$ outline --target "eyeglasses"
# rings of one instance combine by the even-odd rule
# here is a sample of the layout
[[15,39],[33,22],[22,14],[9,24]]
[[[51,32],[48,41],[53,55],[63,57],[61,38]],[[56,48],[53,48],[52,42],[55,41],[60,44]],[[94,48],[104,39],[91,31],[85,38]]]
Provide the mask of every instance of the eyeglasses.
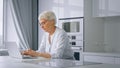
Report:
[[40,23],[39,22],[40,26],[42,26],[46,23]]
[[41,27],[42,26],[45,25],[47,21],[39,23]]

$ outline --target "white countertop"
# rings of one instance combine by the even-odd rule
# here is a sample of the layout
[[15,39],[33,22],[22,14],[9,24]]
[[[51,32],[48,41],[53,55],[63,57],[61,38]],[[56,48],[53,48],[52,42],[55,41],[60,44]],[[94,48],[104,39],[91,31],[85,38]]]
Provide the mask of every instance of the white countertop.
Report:
[[120,53],[109,53],[105,52],[107,53],[97,52],[83,52],[83,55],[92,55],[96,56],[94,55],[99,56],[107,56],[116,57],[120,57]]
[[[43,58],[35,59],[22,59],[12,58],[8,56],[0,56],[0,63],[2,63],[2,65],[9,65],[9,63],[13,64],[14,66],[14,64],[19,66],[20,64],[24,64],[22,65],[27,64],[28,65],[29,64],[39,66],[37,67],[41,66],[47,68],[45,67],[50,67],[63,68],[76,67],[80,67],[78,66],[84,65],[79,61],[72,60],[58,59],[47,59]],[[90,63],[88,64],[92,64],[94,63]],[[10,66],[11,66],[11,65],[10,64]],[[1,65],[0,67],[1,68]]]
[[79,61],[68,60],[58,59],[29,59],[25,60],[23,59],[19,59],[11,58],[7,56],[0,56],[0,68],[120,68],[120,65],[112,64],[105,64],[91,63],[86,63],[88,64],[84,63],[83,64],[82,66],[79,62]]

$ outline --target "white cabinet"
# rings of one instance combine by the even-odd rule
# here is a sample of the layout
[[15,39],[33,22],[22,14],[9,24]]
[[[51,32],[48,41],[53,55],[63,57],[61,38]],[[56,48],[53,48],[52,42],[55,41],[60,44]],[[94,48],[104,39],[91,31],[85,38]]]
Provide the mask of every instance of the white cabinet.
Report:
[[84,58],[84,61],[91,62],[103,63],[114,64],[120,64],[120,54],[118,53],[94,53],[84,52],[83,54]]
[[58,4],[59,8],[59,18],[64,18],[77,17],[83,17],[84,4],[84,0],[59,0],[59,4],[58,2],[59,6]]
[[84,0],[51,0],[53,1],[49,0],[46,2],[46,0],[39,0],[39,13],[41,13],[43,11],[50,10],[54,11],[57,17],[60,18],[64,18],[77,17],[83,17],[83,16],[84,12],[83,14],[84,10]]
[[87,55],[85,56],[84,57],[84,61],[93,62],[101,63],[105,63],[114,64],[114,57],[105,56],[101,56],[91,55]]
[[120,0],[93,0],[92,4],[93,3],[92,7],[93,5],[93,17],[102,17],[115,16],[120,16],[120,7],[118,6],[120,6],[119,2],[120,4]]
[[120,64],[120,57],[115,57],[115,64]]

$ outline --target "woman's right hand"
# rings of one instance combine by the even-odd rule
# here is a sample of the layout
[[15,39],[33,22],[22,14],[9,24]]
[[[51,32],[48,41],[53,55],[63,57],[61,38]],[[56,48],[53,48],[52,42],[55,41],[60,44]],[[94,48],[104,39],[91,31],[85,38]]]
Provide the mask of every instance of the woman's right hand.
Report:
[[27,51],[26,49],[25,51],[21,51],[22,56],[23,55],[26,55]]
[[38,55],[39,54],[35,51],[31,49],[29,49],[24,51],[23,50],[22,55],[29,55],[33,57],[37,57]]
[[24,55],[29,55],[29,51],[32,49],[27,49],[29,50],[22,51],[21,54]]

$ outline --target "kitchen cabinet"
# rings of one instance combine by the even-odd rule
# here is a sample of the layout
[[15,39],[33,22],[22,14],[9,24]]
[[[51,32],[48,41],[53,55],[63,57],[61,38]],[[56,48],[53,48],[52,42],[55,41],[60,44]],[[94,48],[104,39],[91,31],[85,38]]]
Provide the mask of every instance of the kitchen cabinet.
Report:
[[120,64],[120,57],[115,57],[115,64]]
[[58,7],[59,13],[58,11],[59,15],[59,18],[64,18],[77,17],[83,17],[83,14],[84,10],[83,12],[84,8],[84,0],[74,0],[76,1],[72,0],[59,0],[59,9]]
[[84,56],[84,61],[92,62],[105,63],[114,64],[114,57],[106,56],[98,56],[94,55],[90,55],[88,56]]
[[72,0],[51,0],[53,1],[49,0],[51,1],[48,0],[47,2],[44,0],[39,0],[39,13],[41,13],[41,12],[46,10],[50,10],[54,11],[58,19],[59,18],[64,18],[77,17],[83,17],[83,15],[84,13],[83,14],[84,10],[83,12],[84,8],[84,0],[74,0],[76,1]]
[[89,52],[84,52],[83,55],[84,57],[84,61],[91,62],[103,63],[112,64],[120,64],[120,54],[118,53],[99,53],[95,52],[97,53]]
[[120,16],[120,7],[119,9],[120,3],[119,5],[120,1],[120,0],[93,0],[93,2],[92,3],[94,4],[92,4],[93,10],[92,14],[93,12],[93,17],[103,17],[116,16]]

